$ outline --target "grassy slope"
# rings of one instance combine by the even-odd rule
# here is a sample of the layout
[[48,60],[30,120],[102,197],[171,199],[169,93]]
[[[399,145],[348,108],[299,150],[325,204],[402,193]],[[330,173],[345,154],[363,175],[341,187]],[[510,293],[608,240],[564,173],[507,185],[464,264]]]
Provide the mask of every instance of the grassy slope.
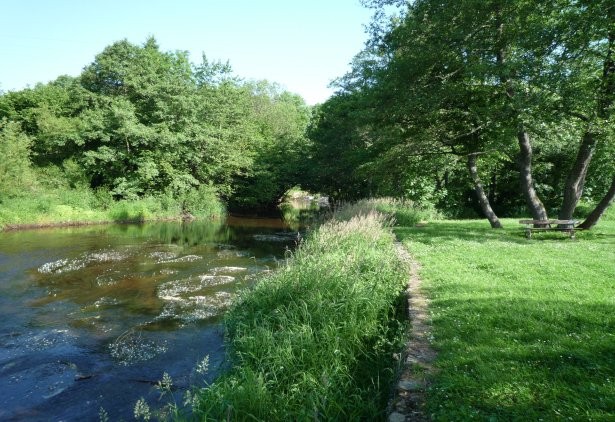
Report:
[[[180,202],[163,197],[149,197],[133,200],[114,201],[109,198],[101,200],[90,191],[60,191],[56,192],[43,192],[26,196],[10,198],[0,198],[0,229],[34,226],[63,225],[108,222],[139,222],[149,220],[180,219],[182,214],[182,207]],[[212,196],[202,204],[202,209],[194,213],[199,218],[222,217],[225,213],[224,207],[216,197]]]
[[570,418],[574,420],[615,420],[615,221],[605,221],[589,232],[578,233],[577,240],[571,240],[559,233],[537,234],[533,240],[526,240],[517,220],[506,220],[506,230],[491,230],[485,221],[450,221],[434,222],[423,228],[400,228],[395,231],[422,266],[421,274],[426,292],[431,299],[430,305],[433,322],[434,345],[439,353],[437,363],[438,371],[428,397],[429,411],[435,420],[557,420]]

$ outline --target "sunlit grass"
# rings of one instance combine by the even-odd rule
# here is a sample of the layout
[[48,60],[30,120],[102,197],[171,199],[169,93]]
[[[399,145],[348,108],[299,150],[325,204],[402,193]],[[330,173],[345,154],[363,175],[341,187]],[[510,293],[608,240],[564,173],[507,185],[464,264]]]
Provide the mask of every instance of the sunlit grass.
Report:
[[318,229],[289,260],[287,264],[245,293],[229,312],[226,322],[232,369],[201,393],[195,408],[196,416],[201,419],[223,420],[372,420],[383,419],[396,364],[392,353],[400,349],[404,325],[403,291],[407,274],[395,253],[392,234],[383,227],[384,217],[376,212],[342,221],[331,221]]
[[[7,228],[23,226],[37,226],[110,222],[141,222],[150,220],[181,219],[183,211],[182,203],[178,200],[162,195],[158,197],[144,197],[139,199],[115,201],[108,195],[99,195],[90,190],[67,190],[34,192],[18,196],[0,198],[0,230]],[[211,197],[202,198],[201,202],[195,208],[192,214],[200,218],[222,217],[225,213],[225,208],[212,193]]]
[[430,308],[433,325],[433,346],[438,350],[437,371],[428,394],[428,412],[434,420],[614,420],[615,415],[615,223],[608,215],[594,230],[578,233],[575,240],[562,233],[541,233],[528,240],[517,220],[504,219],[505,230],[492,230],[485,221],[434,221],[423,227],[403,227],[395,230],[420,265],[424,291],[430,299]]

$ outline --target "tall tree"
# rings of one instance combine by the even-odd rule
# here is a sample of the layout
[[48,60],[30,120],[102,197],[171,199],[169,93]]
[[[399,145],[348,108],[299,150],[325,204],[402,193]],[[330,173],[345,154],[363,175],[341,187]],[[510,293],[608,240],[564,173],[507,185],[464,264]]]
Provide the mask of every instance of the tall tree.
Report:
[[553,62],[558,68],[554,70],[559,77],[557,81],[558,92],[561,96],[564,113],[580,120],[585,127],[579,146],[564,187],[564,194],[559,215],[559,219],[571,219],[577,204],[583,193],[586,177],[598,142],[608,141],[608,127],[612,125],[613,105],[615,98],[615,5],[612,1],[570,2],[568,8],[564,10],[567,20],[574,25],[562,25],[559,36],[562,48],[555,52]]

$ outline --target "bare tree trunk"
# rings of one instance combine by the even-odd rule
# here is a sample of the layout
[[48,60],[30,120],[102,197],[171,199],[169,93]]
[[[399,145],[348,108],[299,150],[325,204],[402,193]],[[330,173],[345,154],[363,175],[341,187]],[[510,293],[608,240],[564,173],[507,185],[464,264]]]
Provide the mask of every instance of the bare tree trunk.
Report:
[[561,209],[559,213],[558,218],[562,220],[568,220],[572,219],[573,214],[578,202],[582,195],[587,172],[595,150],[596,144],[596,139],[593,133],[588,131],[584,134],[582,142],[579,148],[575,162],[568,176],[564,190],[564,196]]
[[521,188],[534,220],[544,220],[548,219],[548,215],[544,206],[535,190],[532,174],[532,147],[529,135],[525,129],[520,128],[517,135],[520,150],[518,162],[520,173]]
[[579,225],[578,228],[585,229],[587,230],[591,228],[597,223],[604,213],[613,202],[615,198],[615,176],[608,191],[601,201],[589,215],[582,224]]
[[503,228],[497,216],[491,207],[490,202],[486,194],[477,169],[477,153],[472,153],[468,155],[467,166],[474,184],[474,188],[482,210],[485,216],[488,220],[492,228]]

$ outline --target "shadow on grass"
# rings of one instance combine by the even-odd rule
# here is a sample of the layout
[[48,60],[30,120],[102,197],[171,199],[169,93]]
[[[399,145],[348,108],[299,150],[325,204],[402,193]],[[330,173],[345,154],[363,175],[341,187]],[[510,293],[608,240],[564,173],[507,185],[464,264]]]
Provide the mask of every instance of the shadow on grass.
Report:
[[439,352],[438,366],[440,370],[429,393],[429,409],[436,420],[552,420],[570,418],[576,420],[611,420],[615,415],[615,360],[615,340],[611,334],[615,328],[615,305],[611,303],[582,303],[572,300],[536,300],[522,297],[516,298],[495,297],[488,299],[448,299],[437,304],[436,308],[442,311],[434,314],[435,345]]
[[421,227],[395,227],[394,230],[399,239],[409,239],[429,245],[458,240],[483,243],[492,241],[509,242],[519,244],[533,244],[537,242],[566,242],[593,241],[601,243],[615,244],[615,224],[606,224],[587,231],[576,231],[576,239],[571,239],[567,233],[559,232],[547,232],[534,234],[530,240],[525,237],[525,230],[523,225],[518,224],[517,220],[506,221],[506,227],[502,229],[492,229],[486,221],[466,220],[452,220],[448,221],[435,221]]

